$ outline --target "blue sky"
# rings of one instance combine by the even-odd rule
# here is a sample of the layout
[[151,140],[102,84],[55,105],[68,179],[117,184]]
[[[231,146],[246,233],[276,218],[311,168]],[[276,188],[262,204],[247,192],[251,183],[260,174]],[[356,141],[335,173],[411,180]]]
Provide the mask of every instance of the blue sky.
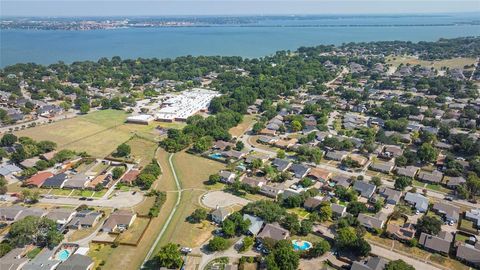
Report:
[[38,0],[0,0],[0,16],[121,16],[176,15],[261,15],[284,14],[389,14],[412,13],[444,13],[467,12],[480,12],[480,0],[376,0],[372,1],[352,0],[285,0],[281,1],[269,0],[256,1],[250,0],[163,0],[138,1],[124,0],[56,0],[52,1]]

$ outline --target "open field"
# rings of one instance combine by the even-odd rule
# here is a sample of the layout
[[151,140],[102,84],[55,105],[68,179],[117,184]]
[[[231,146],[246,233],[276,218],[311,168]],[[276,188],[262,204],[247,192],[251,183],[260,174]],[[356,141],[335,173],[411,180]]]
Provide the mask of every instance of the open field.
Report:
[[205,188],[204,184],[203,182],[207,180],[210,175],[216,173],[221,170],[225,168],[225,164],[219,162],[204,158],[189,154],[185,152],[179,152],[174,155],[173,159],[173,163],[175,167],[178,177],[181,182],[184,189],[193,188]]
[[[173,192],[168,192],[166,201],[163,206],[158,217],[153,218],[144,235],[137,247],[127,246],[121,245],[114,249],[109,245],[90,244],[91,248],[89,253],[95,261],[97,267],[102,260],[105,263],[102,269],[116,269],[120,265],[125,269],[139,269],[149,250],[166,221],[167,218],[175,204],[177,193]],[[168,166],[168,154],[163,149],[159,149],[157,158],[162,168],[162,176],[153,185],[154,188],[162,191],[171,191],[175,189],[175,185],[173,176]],[[148,211],[153,202],[148,199],[135,207],[135,211]]]
[[475,58],[457,58],[449,59],[434,61],[430,61],[420,60],[412,56],[401,56],[403,57],[398,56],[394,57],[390,56],[387,59],[387,63],[396,66],[403,64],[420,65],[426,67],[432,67],[438,70],[443,67],[454,68],[461,68],[463,69],[465,65],[471,65],[475,63]]
[[69,149],[77,151],[85,151],[95,157],[103,157],[114,151],[118,145],[126,141],[135,134],[146,136],[154,137],[153,130],[155,125],[137,125],[124,123],[127,115],[124,111],[108,110],[102,110],[85,115],[70,119],[58,121],[53,123],[23,130],[14,133],[18,136],[27,136],[37,140],[50,140],[57,143],[59,149]]
[[154,157],[155,151],[158,146],[158,144],[152,141],[147,140],[139,137],[135,137],[130,140],[126,143],[131,147],[131,157],[142,166],[149,164]]
[[233,137],[238,137],[244,134],[248,129],[254,122],[256,117],[255,115],[246,115],[243,117],[243,121],[238,125],[237,126],[230,129],[229,132]]
[[157,125],[164,128],[169,129],[181,129],[186,126],[186,123],[184,122],[156,122]]

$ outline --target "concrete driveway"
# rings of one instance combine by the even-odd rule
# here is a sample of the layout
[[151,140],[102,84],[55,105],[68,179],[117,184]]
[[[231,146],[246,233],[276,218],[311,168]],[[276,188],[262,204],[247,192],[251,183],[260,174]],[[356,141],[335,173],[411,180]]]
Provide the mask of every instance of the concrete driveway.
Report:
[[250,201],[248,200],[223,191],[212,191],[202,196],[202,203],[206,206],[210,208],[214,209],[217,207],[227,207],[235,205],[239,205],[243,206],[249,203]]

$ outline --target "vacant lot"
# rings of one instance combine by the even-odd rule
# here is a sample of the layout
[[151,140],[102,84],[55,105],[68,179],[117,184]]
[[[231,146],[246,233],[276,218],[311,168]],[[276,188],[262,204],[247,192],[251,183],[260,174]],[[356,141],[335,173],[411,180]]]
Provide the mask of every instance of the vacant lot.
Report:
[[243,121],[238,125],[237,126],[230,129],[229,132],[233,137],[238,137],[244,134],[254,122],[255,120],[255,116],[253,115],[247,115],[243,117]]
[[223,169],[225,169],[225,164],[219,162],[204,158],[189,154],[185,152],[179,152],[174,155],[173,159],[173,163],[175,167],[178,177],[181,182],[184,189],[193,188],[206,188],[203,182],[206,181],[211,174],[214,174]]
[[435,61],[428,61],[420,60],[414,57],[410,56],[405,56],[401,57],[387,57],[387,63],[397,66],[401,64],[419,65],[427,67],[432,67],[439,70],[443,67],[454,68],[463,68],[467,65],[471,65],[475,63],[475,58],[457,58]]
[[96,157],[104,157],[114,151],[118,145],[126,141],[135,134],[139,134],[143,136],[153,136],[152,132],[154,125],[147,126],[143,125],[128,124],[124,123],[127,115],[124,111],[108,110],[103,110],[90,113],[84,116],[80,116],[72,119],[62,120],[57,122],[23,130],[15,133],[18,136],[27,136],[37,140],[50,140],[57,143],[59,149],[71,149],[77,151],[84,151]]
[[131,158],[132,158],[142,166],[149,164],[154,157],[155,151],[158,146],[156,142],[144,139],[140,137],[135,137],[126,143],[131,147]]

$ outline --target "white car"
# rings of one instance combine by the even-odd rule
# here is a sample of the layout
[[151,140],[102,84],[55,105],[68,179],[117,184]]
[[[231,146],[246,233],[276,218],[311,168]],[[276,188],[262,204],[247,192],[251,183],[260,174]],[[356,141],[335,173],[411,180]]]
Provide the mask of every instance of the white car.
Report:
[[183,253],[187,254],[192,252],[192,249],[188,247],[182,247],[180,251]]

